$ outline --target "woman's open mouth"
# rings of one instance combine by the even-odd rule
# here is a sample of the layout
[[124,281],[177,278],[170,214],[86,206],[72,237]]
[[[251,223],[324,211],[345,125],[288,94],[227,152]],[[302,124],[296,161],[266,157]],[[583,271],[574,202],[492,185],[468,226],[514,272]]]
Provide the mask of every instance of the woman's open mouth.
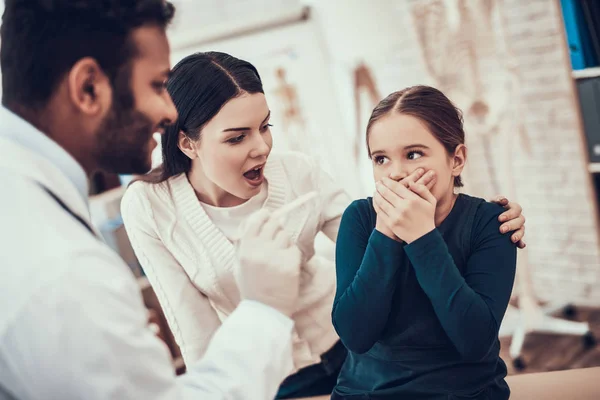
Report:
[[246,172],[243,175],[247,182],[251,185],[255,187],[261,185],[264,179],[264,176],[263,172],[264,168],[264,164],[260,164],[262,165],[257,166]]

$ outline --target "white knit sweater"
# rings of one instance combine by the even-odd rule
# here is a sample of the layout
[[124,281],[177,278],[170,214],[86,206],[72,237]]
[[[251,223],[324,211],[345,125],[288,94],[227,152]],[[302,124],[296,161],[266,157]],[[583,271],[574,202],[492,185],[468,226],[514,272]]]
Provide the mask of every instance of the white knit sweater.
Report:
[[[234,247],[206,213],[184,173],[160,184],[137,182],[131,185],[124,195],[121,207],[126,230],[136,254],[157,295],[186,363],[193,362],[202,356],[211,337],[220,324],[235,308],[241,299],[233,274],[235,259]],[[328,350],[338,339],[331,322],[331,311],[335,290],[335,267],[333,262],[315,255],[314,240],[320,230],[335,242],[342,214],[350,202],[348,195],[312,159],[300,153],[271,154],[264,171],[268,186],[268,195],[264,206],[272,211],[305,193],[316,190],[320,193],[319,199],[306,204],[288,217],[285,227],[309,261],[303,267],[298,311],[293,317],[295,322],[294,341],[295,370],[320,362],[320,355]]]

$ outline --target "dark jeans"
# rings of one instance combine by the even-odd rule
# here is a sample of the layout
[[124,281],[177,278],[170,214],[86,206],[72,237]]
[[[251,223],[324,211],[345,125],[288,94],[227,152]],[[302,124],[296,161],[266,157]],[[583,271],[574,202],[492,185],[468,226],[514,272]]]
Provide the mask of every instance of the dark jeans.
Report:
[[276,399],[284,399],[315,396],[331,394],[337,382],[338,375],[347,355],[347,350],[339,340],[332,348],[325,353],[321,355],[321,363],[309,366],[301,369],[294,374],[286,378],[280,386]]

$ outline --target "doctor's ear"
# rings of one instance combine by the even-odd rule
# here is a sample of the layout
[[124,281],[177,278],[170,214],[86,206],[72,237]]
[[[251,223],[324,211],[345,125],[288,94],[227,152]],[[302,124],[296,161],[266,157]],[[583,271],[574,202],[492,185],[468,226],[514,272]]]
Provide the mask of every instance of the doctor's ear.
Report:
[[95,93],[93,84],[89,83],[86,83],[83,88],[83,92],[86,93],[94,99],[95,97]]
[[68,89],[69,97],[72,103],[79,111],[88,115],[99,115],[103,114],[111,107],[112,101],[112,87],[107,76],[106,76],[96,60],[90,57],[86,57],[76,62],[69,71],[66,78]]

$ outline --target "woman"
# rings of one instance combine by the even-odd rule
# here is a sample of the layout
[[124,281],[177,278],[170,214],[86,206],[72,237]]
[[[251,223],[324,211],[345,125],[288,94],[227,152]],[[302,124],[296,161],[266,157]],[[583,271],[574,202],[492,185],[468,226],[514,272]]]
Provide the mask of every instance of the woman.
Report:
[[[516,266],[516,249],[507,234],[500,233],[498,218],[502,211],[501,206],[454,191],[462,185],[461,173],[467,159],[461,113],[439,90],[417,85],[389,95],[374,110],[367,126],[367,142],[377,188],[373,198],[354,201],[344,213],[338,235],[336,260],[337,290],[332,314],[334,325],[349,354],[340,374],[332,399],[508,399],[510,391],[505,381],[506,367],[499,355],[498,333],[512,290]],[[418,183],[410,183],[408,189],[395,181],[420,168],[435,179],[430,188]]]
[[[315,255],[314,240],[318,232],[324,232],[332,241],[336,240],[341,217],[350,200],[344,192],[311,158],[297,153],[271,154],[272,140],[269,121],[270,115],[259,74],[251,64],[221,52],[191,54],[175,66],[166,86],[179,112],[179,122],[167,128],[162,140],[163,165],[129,187],[122,201],[122,212],[127,232],[137,256],[157,295],[186,363],[201,358],[212,335],[239,302],[239,293],[232,272],[235,256],[233,243],[239,225],[247,216],[263,207],[274,210],[304,194],[317,190],[319,197],[288,217],[284,225],[305,257],[298,309],[295,315],[294,372],[282,384],[278,398],[297,397],[331,393],[346,353],[331,323],[331,310],[335,288],[335,269],[333,263]],[[507,210],[507,220],[518,228],[524,224],[519,205]],[[516,241],[522,239],[523,230],[517,232]]]

